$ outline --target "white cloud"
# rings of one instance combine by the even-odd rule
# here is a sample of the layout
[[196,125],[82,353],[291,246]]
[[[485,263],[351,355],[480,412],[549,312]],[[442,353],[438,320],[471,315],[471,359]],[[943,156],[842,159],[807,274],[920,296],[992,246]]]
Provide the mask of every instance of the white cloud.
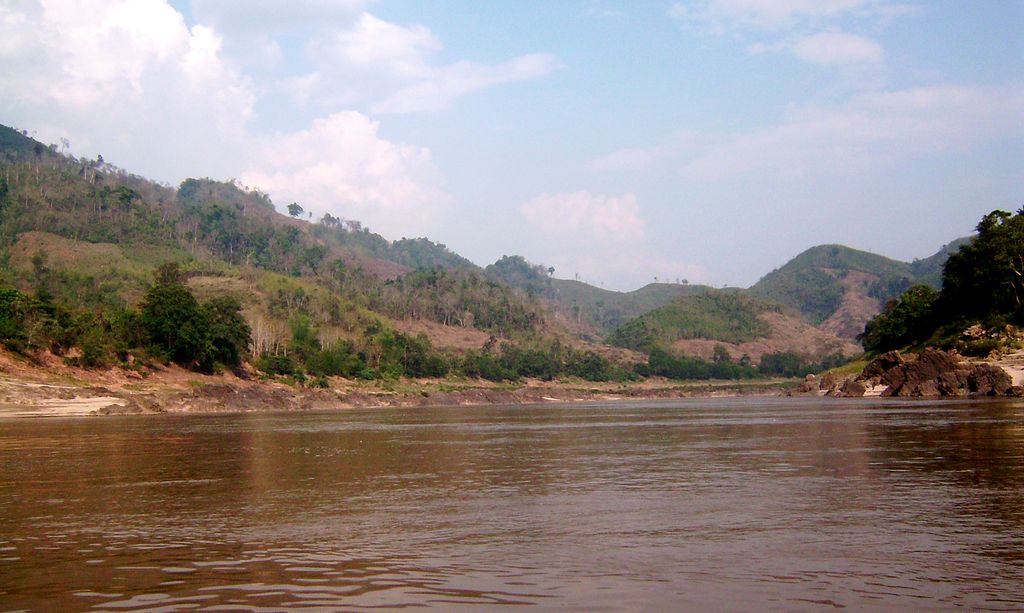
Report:
[[434,70],[431,76],[406,87],[373,106],[374,110],[381,113],[406,113],[441,110],[449,107],[457,97],[495,85],[532,79],[545,76],[558,68],[559,64],[553,56],[546,54],[530,54],[496,65],[488,65],[463,61]]
[[[803,62],[825,67],[869,65],[883,63],[885,52],[879,43],[866,37],[841,31],[839,27],[848,27],[858,20],[865,20],[876,28],[895,17],[916,11],[914,7],[885,0],[695,0],[687,3],[677,2],[669,9],[669,16],[683,26],[707,34],[723,35],[728,33],[740,40],[755,40],[746,44],[747,51],[752,54],[788,52]],[[764,40],[765,35],[776,40]]]
[[647,238],[647,229],[636,196],[630,193],[619,196],[611,196],[581,191],[569,193],[543,194],[521,205],[520,211],[529,228],[540,238],[530,252],[539,260],[556,268],[556,275],[567,278],[576,277],[587,282],[622,290],[630,290],[657,277],[661,280],[687,279],[691,281],[705,280],[708,276],[702,267],[651,251]]
[[294,29],[298,29],[350,22],[359,16],[371,0],[247,0],[243,2],[231,2],[223,0],[191,0],[190,7],[197,21],[214,25],[221,31],[262,33]]
[[162,0],[70,1],[27,2],[0,8],[0,39],[15,43],[0,46],[0,111],[8,122],[38,130],[40,139],[54,141],[67,136],[78,153],[102,153],[110,160],[163,180],[223,168],[224,152],[195,146],[216,137],[226,144],[240,137],[252,115],[255,97],[251,82],[221,58],[219,34],[201,25],[188,29],[181,15]]
[[337,113],[315,121],[310,129],[263,138],[258,142],[258,152],[250,168],[239,177],[244,184],[264,190],[280,205],[295,200],[317,217],[327,212],[342,218],[359,220],[389,235],[419,236],[438,225],[450,197],[441,189],[432,164],[430,151],[423,147],[386,141],[378,135],[379,124],[359,113],[350,111]]
[[907,8],[884,0],[694,0],[687,2],[676,2],[669,8],[669,16],[683,25],[718,34],[737,29],[752,29],[770,31],[789,29],[801,23],[820,21],[844,16],[873,17],[885,17],[904,12]]
[[779,178],[800,179],[813,175],[850,176],[869,169],[907,163],[916,157],[952,151],[962,151],[993,139],[1024,139],[1024,125],[1020,120],[1020,109],[1024,107],[1024,85],[1002,87],[933,86],[859,96],[840,106],[811,106],[793,111],[784,123],[724,138],[685,165],[685,175],[693,181],[717,182],[757,173]]
[[404,26],[385,21],[364,12],[352,25],[321,34],[308,45],[307,53],[315,68],[298,82],[303,86],[296,93],[298,99],[327,106],[342,104],[367,104],[376,113],[407,113],[442,110],[449,107],[456,98],[491,86],[547,76],[560,66],[554,57],[547,54],[526,54],[498,64],[486,64],[464,60],[448,64],[437,64],[434,59],[444,46],[426,27],[419,25]]
[[748,46],[747,51],[752,54],[789,52],[802,61],[822,66],[860,65],[881,63],[884,59],[884,49],[880,44],[868,38],[836,31],[830,31],[772,43],[755,43]]
[[379,19],[364,12],[352,29],[336,31],[329,40],[314,45],[313,54],[329,60],[340,60],[356,68],[384,72],[391,77],[401,79],[430,77],[431,69],[427,61],[428,56],[440,50],[442,46],[427,27],[420,25],[402,26]]
[[878,43],[859,36],[838,32],[827,32],[804,37],[795,42],[791,48],[796,57],[806,62],[827,66],[862,63],[875,63],[883,61],[884,51]]
[[640,215],[640,210],[635,195],[627,194],[618,197],[595,194],[585,191],[569,193],[543,194],[522,205],[519,210],[529,224],[546,235],[587,242],[608,242],[621,243],[641,240],[645,234],[645,224]]

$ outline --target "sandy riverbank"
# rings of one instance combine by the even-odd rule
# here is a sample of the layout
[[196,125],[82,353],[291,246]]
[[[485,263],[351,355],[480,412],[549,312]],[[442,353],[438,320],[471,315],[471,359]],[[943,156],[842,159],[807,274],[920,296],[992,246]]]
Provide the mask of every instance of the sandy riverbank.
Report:
[[332,378],[327,389],[310,388],[277,380],[240,378],[232,374],[206,376],[175,367],[159,368],[145,377],[118,368],[94,371],[69,367],[56,359],[44,357],[34,364],[8,354],[0,355],[0,417],[74,417],[79,416],[172,413],[210,413],[321,410],[353,408],[508,404],[747,395],[776,395],[792,381],[714,382],[672,382],[658,379],[634,383],[595,383],[582,381],[501,383],[463,379],[435,379],[384,381],[360,381]]

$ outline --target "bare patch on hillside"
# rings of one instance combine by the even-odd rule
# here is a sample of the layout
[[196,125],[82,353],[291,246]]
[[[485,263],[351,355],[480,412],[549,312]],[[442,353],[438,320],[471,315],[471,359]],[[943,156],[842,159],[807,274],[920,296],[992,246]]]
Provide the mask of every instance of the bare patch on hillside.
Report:
[[715,345],[725,346],[732,357],[737,360],[745,354],[756,364],[765,354],[787,351],[818,358],[838,352],[848,356],[853,356],[862,353],[862,347],[848,339],[838,337],[831,332],[817,328],[797,318],[774,312],[765,312],[757,317],[771,326],[772,332],[768,337],[738,344],[728,343],[706,339],[682,339],[673,343],[673,349],[681,353],[707,359],[711,359]]
[[881,302],[870,296],[868,292],[872,284],[878,281],[878,276],[868,273],[849,269],[844,277],[839,280],[844,289],[842,301],[838,309],[820,325],[821,329],[845,339],[855,339],[857,335],[863,332],[866,323],[881,311]]
[[346,266],[353,269],[360,269],[365,273],[383,281],[393,280],[413,270],[409,267],[398,263],[365,255],[348,250],[340,250],[335,254],[340,255]]
[[33,267],[32,258],[37,254],[42,254],[45,258],[45,266],[61,270],[87,269],[91,270],[104,269],[129,270],[138,274],[145,274],[143,267],[128,260],[119,246],[108,243],[90,243],[69,239],[51,233],[31,231],[19,234],[17,242],[10,248],[10,262],[12,267],[23,272],[31,271]]
[[421,333],[425,334],[435,348],[462,350],[479,349],[492,337],[490,333],[474,328],[455,326],[447,326],[435,322],[423,320],[395,320],[394,325],[397,330],[405,334],[416,335]]

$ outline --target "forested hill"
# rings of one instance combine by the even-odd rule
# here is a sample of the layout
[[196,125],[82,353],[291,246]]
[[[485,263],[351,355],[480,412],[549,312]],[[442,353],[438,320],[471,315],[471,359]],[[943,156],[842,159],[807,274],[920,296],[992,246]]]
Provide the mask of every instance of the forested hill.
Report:
[[43,230],[91,242],[144,242],[185,248],[190,254],[214,256],[235,264],[248,264],[292,274],[317,268],[331,254],[345,256],[369,273],[388,279],[412,269],[436,267],[480,270],[474,264],[443,246],[424,238],[405,238],[391,242],[363,227],[358,221],[339,219],[328,215],[314,223],[299,221],[307,217],[298,202],[289,206],[296,218],[279,215],[267,195],[229,182],[187,178],[176,191],[108,164],[102,159],[79,159],[58,153],[56,145],[47,146],[11,128],[0,126],[0,160],[4,165],[6,186],[20,191],[23,204],[35,197],[45,203],[41,210],[21,210],[17,219],[10,219],[4,235],[7,239],[21,231]]
[[704,285],[690,285],[686,283],[653,283],[629,292],[622,292],[603,289],[580,281],[554,278],[553,270],[529,262],[521,256],[504,256],[495,263],[486,267],[485,272],[491,278],[519,288],[549,301],[561,315],[578,333],[594,337],[603,337],[628,321],[669,303],[678,297],[703,294],[712,288]]
[[[266,366],[272,370],[380,376],[387,374],[442,374],[451,369],[472,373],[482,369],[473,350],[503,342],[515,345],[555,347],[546,354],[561,368],[575,362],[576,350],[559,342],[570,337],[551,318],[546,308],[524,292],[486,278],[480,268],[441,245],[424,238],[388,241],[354,221],[329,216],[309,222],[299,202],[288,206],[291,217],[277,213],[267,195],[229,182],[188,178],[176,189],[149,181],[97,159],[77,159],[14,130],[0,127],[0,336],[0,342],[19,351],[51,350],[59,355],[80,352],[88,364],[115,364],[128,359],[182,359],[191,352],[172,347],[171,337],[141,323],[140,318],[163,318],[144,311],[156,289],[174,294],[182,329],[194,332],[189,341],[195,355],[245,355],[245,351],[203,353],[212,344],[213,316],[238,324],[232,313],[241,313],[250,332],[247,353],[255,362],[286,356],[290,365]],[[180,272],[168,272],[154,285],[155,272],[166,263],[177,263]],[[212,369],[215,358],[188,365]],[[498,378],[511,371],[490,370]],[[232,304],[210,303],[225,297]]]
[[938,287],[941,282],[941,269],[948,256],[969,239],[963,238],[946,245],[935,254],[925,259],[907,263],[840,245],[821,245],[806,250],[779,268],[766,275],[749,289],[749,293],[759,298],[794,309],[812,323],[846,338],[854,338],[863,331],[865,323],[880,311],[887,301],[896,297],[912,285],[922,283]]

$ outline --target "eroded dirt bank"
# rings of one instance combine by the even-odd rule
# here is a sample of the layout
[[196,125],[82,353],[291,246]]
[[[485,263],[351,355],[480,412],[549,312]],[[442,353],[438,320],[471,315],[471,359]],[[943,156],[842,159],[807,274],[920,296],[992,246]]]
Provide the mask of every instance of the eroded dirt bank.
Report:
[[45,356],[34,364],[4,353],[0,358],[0,417],[26,417],[182,413],[242,412],[322,410],[351,408],[507,404],[738,395],[777,395],[790,382],[780,381],[683,383],[652,380],[636,383],[547,382],[529,381],[518,384],[498,384],[480,380],[410,380],[370,382],[333,378],[328,389],[309,388],[280,381],[238,377],[231,374],[208,376],[173,367],[161,368],[144,377],[135,372],[118,369],[90,370],[68,367],[55,358]]

